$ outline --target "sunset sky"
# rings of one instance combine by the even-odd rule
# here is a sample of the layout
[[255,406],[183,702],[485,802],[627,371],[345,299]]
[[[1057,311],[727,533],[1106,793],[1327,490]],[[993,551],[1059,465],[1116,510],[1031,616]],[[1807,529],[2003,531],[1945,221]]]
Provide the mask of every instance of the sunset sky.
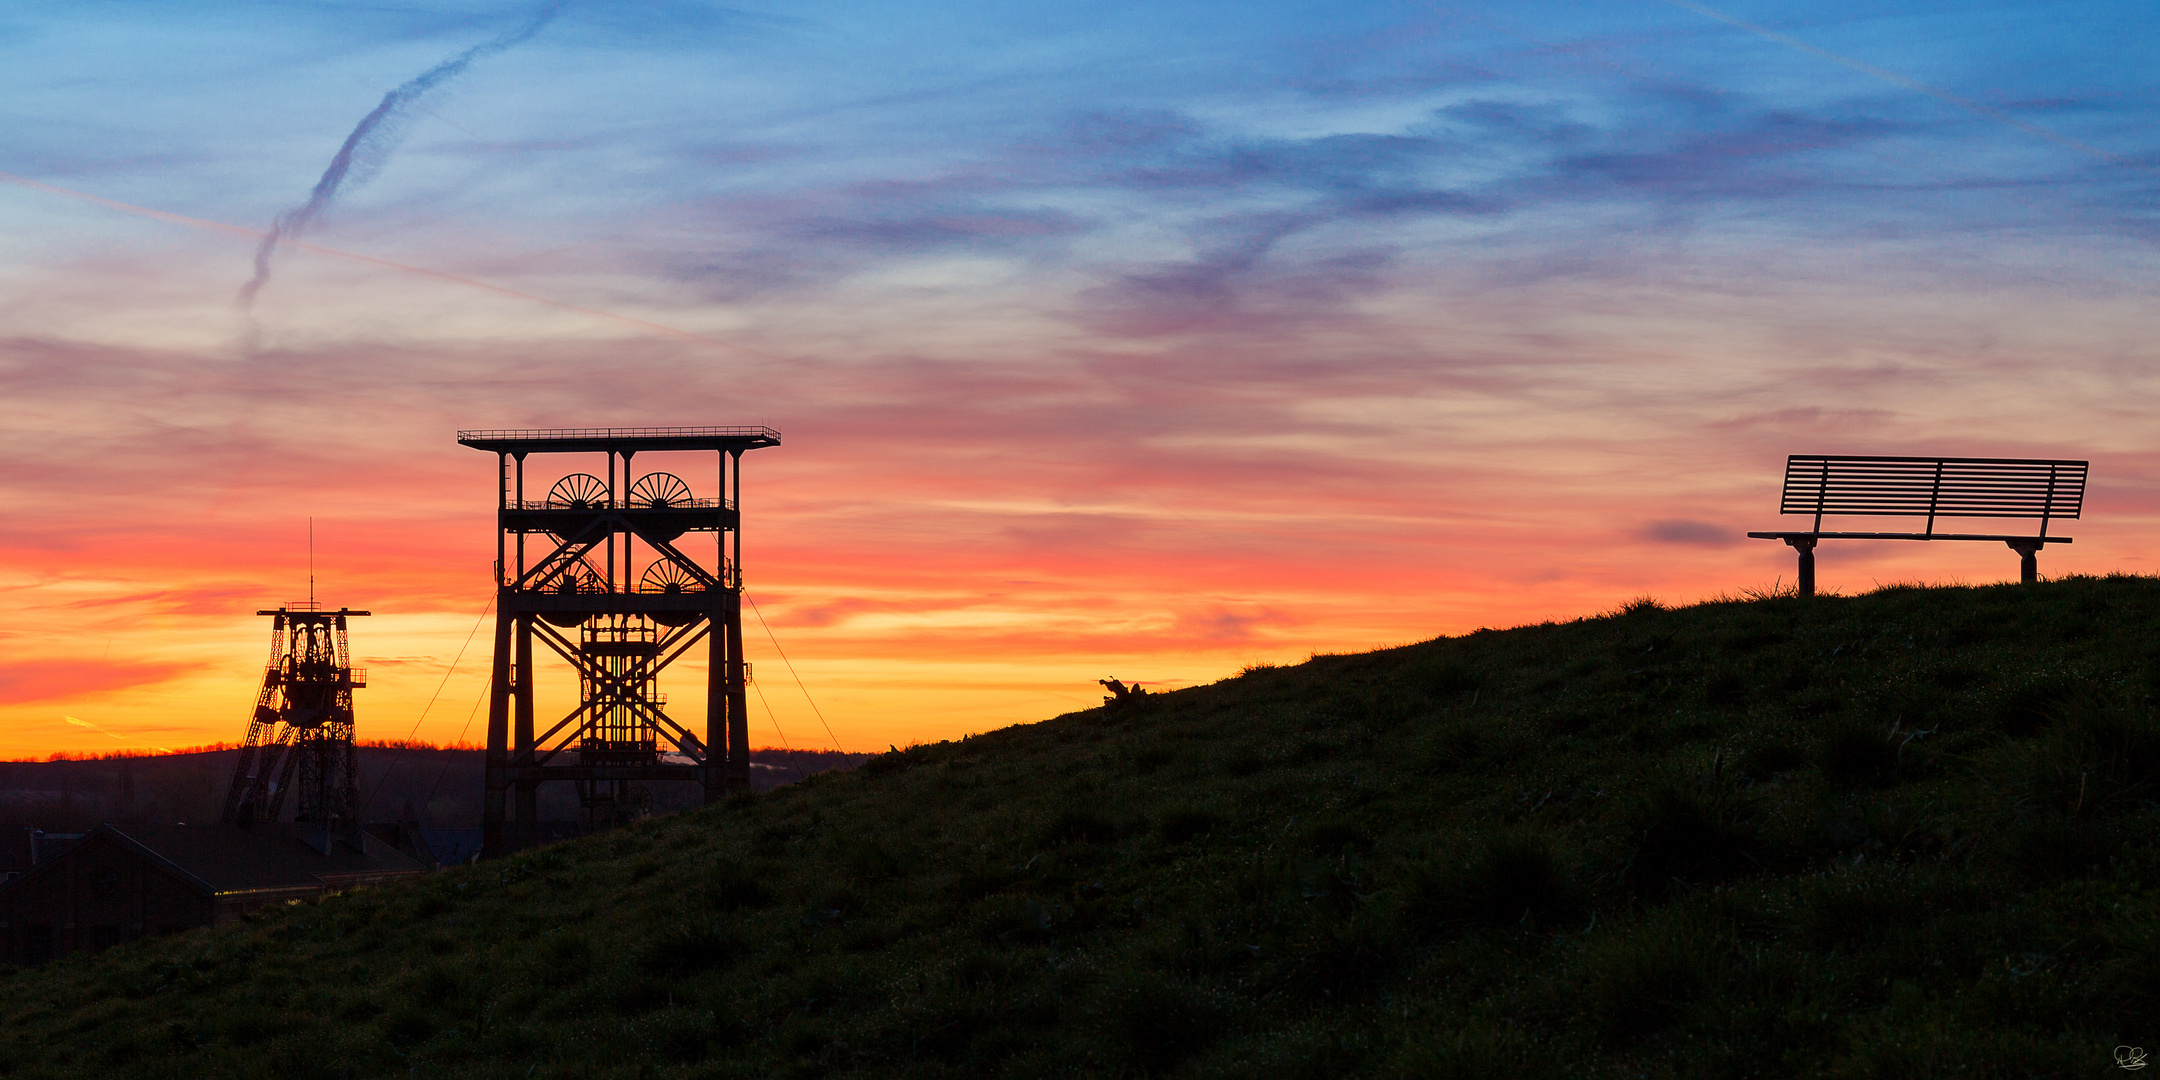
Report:
[[[321,599],[375,612],[354,626],[362,737],[480,740],[489,629],[450,667],[489,599],[494,458],[455,444],[458,428],[765,424],[786,442],[746,457],[746,584],[764,619],[748,619],[754,743],[869,750],[1040,719],[1097,702],[1106,675],[1177,687],[1264,663],[1603,611],[1646,593],[1672,604],[1792,582],[1791,552],[1743,533],[1773,527],[1786,453],[1925,453],[2092,458],[2087,517],[2040,557],[2043,574],[2154,572],[2160,511],[2159,24],[2147,3],[1520,2],[1507,4],[817,3],[732,8],[686,0],[536,3],[110,2],[9,6],[0,28],[0,757],[179,746],[240,737],[268,645],[263,608],[307,595],[309,517]],[[1824,589],[2015,579],[2017,556],[1999,545],[1830,542],[1820,553]],[[471,50],[470,61],[385,116],[322,211],[274,253],[252,306],[238,300],[264,229],[304,204],[353,129],[394,89]],[[702,679],[677,674],[670,709],[697,717]]]

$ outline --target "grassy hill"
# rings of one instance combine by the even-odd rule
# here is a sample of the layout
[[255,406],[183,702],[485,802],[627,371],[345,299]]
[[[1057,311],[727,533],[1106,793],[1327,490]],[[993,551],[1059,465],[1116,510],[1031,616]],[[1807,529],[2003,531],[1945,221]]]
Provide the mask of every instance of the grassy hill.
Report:
[[1253,670],[1221,683],[890,755],[771,793],[412,883],[294,906],[233,929],[134,944],[0,980],[0,1075],[31,1076],[489,1077],[1034,1076],[2099,1076],[2119,1043],[2160,1047],[2160,580],[2116,576],[2022,587],[1894,588],[1855,598],[1757,598],[1668,610],[1644,601],[1608,615]]

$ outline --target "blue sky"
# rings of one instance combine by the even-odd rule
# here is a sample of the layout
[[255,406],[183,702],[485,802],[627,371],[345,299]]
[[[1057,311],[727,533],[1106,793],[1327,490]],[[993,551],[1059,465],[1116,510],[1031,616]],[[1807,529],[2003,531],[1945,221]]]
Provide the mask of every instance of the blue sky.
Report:
[[[774,12],[687,3],[569,3],[551,26],[422,100],[371,182],[351,185],[323,236],[431,258],[517,261],[548,274],[563,250],[729,297],[823,290],[855,274],[978,255],[1016,272],[1076,273],[1147,290],[1145,302],[1112,289],[1077,301],[1130,331],[1220,298],[1212,274],[1244,272],[1253,289],[1307,273],[1417,263],[1422,246],[1449,248],[1449,264],[1499,262],[1509,276],[1569,274],[1600,253],[1626,262],[1717,259],[1754,244],[1894,243],[1900,251],[1970,256],[1969,244],[2008,247],[2017,265],[2072,237],[2135,260],[2151,233],[2151,19],[2133,5],[2017,5],[1966,9],[1744,5],[1720,11],[1995,110],[1993,119],[1672,4],[1542,4],[1491,10],[1417,5],[1094,5],[1040,13],[996,5],[801,5]],[[349,128],[391,85],[531,17],[536,5],[211,4],[82,4],[15,15],[4,27],[9,171],[175,212],[259,227],[302,197]],[[2126,167],[2020,131],[2005,121],[2030,123],[2144,167]],[[76,237],[31,231],[28,248],[68,247]],[[446,232],[481,250],[440,247]]]
[[[2156,21],[2142,4],[1000,5],[569,3],[542,28],[410,102],[246,310],[234,304],[260,231],[303,202],[352,128],[397,85],[550,11],[539,4],[20,4],[0,18],[0,388],[12,523],[0,525],[0,583],[17,602],[13,647],[35,660],[91,601],[120,635],[154,617],[220,620],[285,559],[290,537],[242,524],[314,514],[353,537],[347,573],[377,609],[412,612],[395,651],[437,674],[483,598],[462,568],[485,543],[485,467],[448,440],[456,427],[768,422],[790,436],[752,475],[766,608],[871,746],[903,712],[917,735],[1025,718],[1081,702],[1097,667],[1206,679],[1245,663],[1587,611],[1645,592],[1682,600],[1789,577],[1784,549],[1738,538],[1774,524],[1774,476],[1786,452],[1918,452],[2092,457],[2095,511],[2052,571],[2152,570],[2155,363]],[[0,708],[152,711],[173,672],[223,670],[227,647],[142,644],[143,660],[80,703],[0,664]],[[2002,553],[1860,544],[1825,557],[1825,584],[2002,578]]]

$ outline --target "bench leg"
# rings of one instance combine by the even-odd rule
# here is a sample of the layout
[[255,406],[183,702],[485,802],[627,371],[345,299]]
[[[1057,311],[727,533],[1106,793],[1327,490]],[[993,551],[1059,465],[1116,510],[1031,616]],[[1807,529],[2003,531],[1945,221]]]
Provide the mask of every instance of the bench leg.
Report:
[[1817,541],[1815,537],[1785,537],[1784,542],[1796,549],[1798,556],[1798,592],[1801,597],[1811,597],[1815,595],[1815,564],[1814,551]]
[[2021,584],[2033,584],[2037,582],[2037,566],[2036,555],[2041,546],[2037,543],[2013,541],[2008,541],[2007,545],[2021,555]]

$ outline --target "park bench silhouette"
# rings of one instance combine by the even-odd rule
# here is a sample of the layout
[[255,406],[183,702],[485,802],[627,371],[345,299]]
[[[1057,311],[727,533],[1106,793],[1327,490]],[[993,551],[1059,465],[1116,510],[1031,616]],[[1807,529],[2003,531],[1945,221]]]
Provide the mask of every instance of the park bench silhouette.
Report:
[[[1861,539],[2001,541],[2021,555],[2021,582],[2037,581],[2036,553],[2045,545],[2072,543],[2071,537],[2047,535],[2052,520],[2079,518],[2089,462],[2076,460],[1822,455],[1792,455],[1787,460],[1780,514],[1813,514],[1812,529],[1750,532],[1749,537],[1781,540],[1798,551],[1799,594],[1812,597],[1815,589],[1814,547],[1823,539]],[[2020,535],[1936,532],[1937,520],[1945,518],[2037,519],[2037,533]],[[1922,532],[1824,531],[1825,516],[1925,517]]]

